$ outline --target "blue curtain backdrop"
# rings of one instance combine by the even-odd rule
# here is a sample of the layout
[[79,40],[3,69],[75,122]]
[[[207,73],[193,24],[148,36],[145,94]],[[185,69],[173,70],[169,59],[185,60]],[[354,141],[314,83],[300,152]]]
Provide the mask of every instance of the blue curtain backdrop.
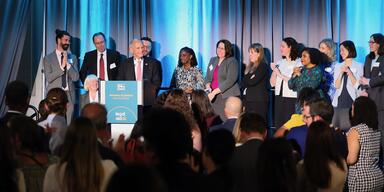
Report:
[[280,59],[280,42],[283,37],[291,36],[295,38],[306,46],[317,47],[320,40],[324,38],[332,38],[337,42],[348,40],[354,40],[358,50],[358,61],[362,62],[364,57],[368,52],[368,46],[367,41],[372,33],[383,32],[384,1],[378,0],[363,1],[359,0],[323,0],[319,1],[303,0],[132,0],[128,1],[108,0],[63,0],[59,1],[49,0],[24,1],[2,0],[0,4],[1,9],[0,16],[0,80],[0,93],[2,101],[0,114],[4,112],[4,90],[7,82],[17,79],[24,81],[34,88],[31,96],[41,98],[44,94],[40,91],[44,85],[36,86],[35,81],[41,83],[41,59],[55,49],[55,29],[65,29],[73,36],[71,49],[81,60],[86,52],[94,49],[91,37],[96,32],[102,31],[106,34],[108,47],[128,56],[128,44],[132,39],[147,36],[151,37],[155,42],[153,51],[156,58],[162,62],[163,72],[163,87],[167,87],[176,64],[180,48],[187,46],[192,47],[197,54],[199,65],[205,74],[208,59],[215,55],[215,46],[217,41],[223,38],[230,40],[235,46],[236,57],[241,63],[248,62],[248,47],[251,43],[258,42],[264,45],[268,50],[268,58],[272,61]]

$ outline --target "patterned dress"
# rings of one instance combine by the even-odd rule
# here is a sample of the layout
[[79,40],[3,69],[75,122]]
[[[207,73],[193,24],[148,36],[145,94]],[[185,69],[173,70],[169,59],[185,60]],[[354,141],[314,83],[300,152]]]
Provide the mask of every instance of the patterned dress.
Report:
[[193,88],[194,90],[199,89],[204,89],[204,79],[202,73],[202,72],[199,68],[195,67],[191,67],[188,69],[183,68],[185,67],[177,67],[174,72],[172,78],[171,83],[171,87],[175,87],[180,89]]
[[378,164],[379,160],[380,146],[380,140],[381,134],[379,130],[373,130],[364,124],[360,124],[350,129],[354,129],[358,131],[359,136],[360,150],[358,160],[355,164],[349,167],[348,179],[348,183],[349,191],[363,192],[372,191],[382,191],[384,182],[384,178],[383,173],[380,169]]
[[310,87],[318,91],[320,95],[323,99],[324,93],[321,88],[321,87],[323,80],[323,70],[321,66],[315,66],[315,67],[308,69],[304,67],[302,68],[300,76],[293,77],[288,81],[288,85],[290,89],[297,92],[299,94],[302,89],[306,87]]

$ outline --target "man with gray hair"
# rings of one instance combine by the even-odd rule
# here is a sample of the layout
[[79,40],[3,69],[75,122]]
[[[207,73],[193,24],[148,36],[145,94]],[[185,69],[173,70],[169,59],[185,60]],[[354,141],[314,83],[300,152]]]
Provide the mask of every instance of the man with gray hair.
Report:
[[139,81],[143,81],[143,91],[144,99],[143,103],[144,107],[151,106],[154,102],[157,95],[157,91],[161,85],[162,79],[162,72],[161,63],[155,59],[148,57],[143,57],[143,45],[141,41],[137,39],[135,39],[130,42],[129,50],[133,57],[131,57],[121,63],[119,70],[118,79],[120,80]]
[[209,130],[209,132],[211,132],[218,129],[225,129],[230,131],[231,133],[233,129],[237,119],[240,115],[242,113],[243,105],[242,107],[242,102],[238,97],[232,96],[227,98],[224,108],[224,114],[227,119],[226,121],[219,125],[212,126]]

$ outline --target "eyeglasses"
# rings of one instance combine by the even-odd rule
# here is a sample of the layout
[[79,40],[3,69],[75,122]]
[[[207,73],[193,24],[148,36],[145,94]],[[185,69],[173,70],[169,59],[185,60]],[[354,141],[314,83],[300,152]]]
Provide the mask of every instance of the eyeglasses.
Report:
[[377,42],[372,41],[368,41],[369,44],[373,44]]

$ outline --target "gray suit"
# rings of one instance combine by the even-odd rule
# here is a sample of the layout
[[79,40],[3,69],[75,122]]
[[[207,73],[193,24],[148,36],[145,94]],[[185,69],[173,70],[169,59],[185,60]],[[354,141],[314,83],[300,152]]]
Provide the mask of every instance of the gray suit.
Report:
[[[218,86],[221,92],[221,93],[217,95],[212,101],[212,106],[216,114],[220,115],[220,117],[223,121],[227,120],[224,114],[224,107],[226,99],[231,96],[240,96],[240,91],[238,83],[239,72],[238,74],[239,65],[237,61],[234,57],[230,57],[224,59],[221,64],[218,73]],[[215,67],[219,64],[219,57],[212,57],[208,65],[207,74],[205,80],[205,84],[212,83],[213,76]]]
[[[45,56],[43,61],[44,67],[44,74],[46,79],[47,85],[47,91],[53,88],[62,88],[62,76],[65,72],[61,70],[60,66],[55,50],[53,52]],[[71,66],[67,71],[67,79],[68,89],[67,94],[69,102],[69,106],[67,110],[67,123],[69,124],[73,114],[74,109],[75,97],[76,97],[75,92],[75,87],[74,82],[76,82],[79,78],[78,66],[78,62],[77,58],[74,54],[68,53],[68,62]]]

